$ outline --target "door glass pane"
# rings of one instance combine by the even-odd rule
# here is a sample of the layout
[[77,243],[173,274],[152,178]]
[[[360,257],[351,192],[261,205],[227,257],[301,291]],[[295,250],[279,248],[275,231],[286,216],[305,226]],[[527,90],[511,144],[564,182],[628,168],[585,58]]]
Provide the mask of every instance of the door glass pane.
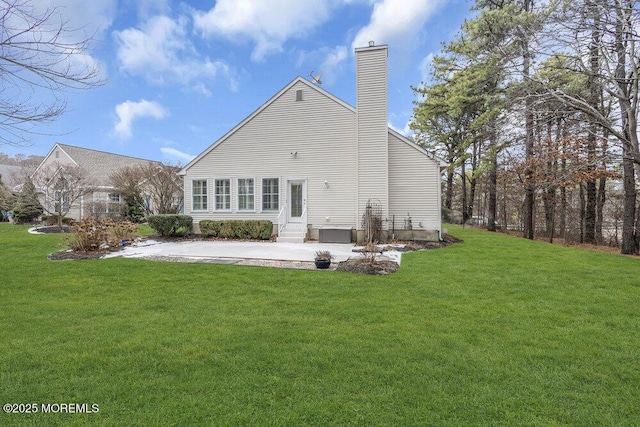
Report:
[[303,198],[302,196],[303,192],[302,183],[291,183],[291,217],[301,217],[302,215]]

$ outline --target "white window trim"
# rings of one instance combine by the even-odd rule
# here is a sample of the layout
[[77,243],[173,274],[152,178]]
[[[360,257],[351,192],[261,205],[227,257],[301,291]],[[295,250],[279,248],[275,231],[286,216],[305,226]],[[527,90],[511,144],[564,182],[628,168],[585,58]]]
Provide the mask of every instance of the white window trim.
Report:
[[[209,189],[210,187],[209,180],[205,178],[191,178],[191,197],[190,204],[191,212],[208,212],[210,207],[209,198],[209,193],[210,193]],[[205,191],[203,195],[206,196],[207,203],[205,208],[199,209],[194,208],[194,181],[203,181],[206,183],[206,187]]]
[[[261,212],[278,212],[281,207],[281,179],[278,177],[262,177],[260,181],[261,185],[260,192],[261,197],[260,198],[260,206]],[[273,180],[274,178],[277,182],[278,188],[276,193],[268,193],[273,196],[274,194],[278,196],[277,208],[265,209],[264,202],[264,195],[265,197],[264,188],[264,180]]]
[[[233,180],[230,178],[212,178],[213,184],[213,211],[222,212],[232,212],[232,184]],[[228,181],[229,185],[228,190],[229,190],[228,195],[229,201],[228,208],[224,208],[218,209],[217,204],[217,195],[218,197],[217,188],[217,181],[224,181],[224,180]]]
[[[237,211],[240,212],[256,212],[256,177],[242,177],[237,179],[237,187],[236,185],[237,195],[236,201]],[[242,195],[240,193],[240,185],[239,180],[253,180],[253,193],[251,194],[253,197],[253,208],[249,208],[243,209],[240,208],[240,199]],[[248,194],[244,196],[250,196]]]

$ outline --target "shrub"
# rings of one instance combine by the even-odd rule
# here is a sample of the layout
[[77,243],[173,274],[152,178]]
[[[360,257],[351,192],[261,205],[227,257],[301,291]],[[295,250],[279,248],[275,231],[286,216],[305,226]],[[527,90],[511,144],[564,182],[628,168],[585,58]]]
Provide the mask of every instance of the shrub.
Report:
[[[53,225],[58,225],[58,215],[43,215],[41,218],[44,224],[52,226]],[[62,220],[63,225],[68,225],[70,226],[74,224],[75,220],[72,218],[67,217],[63,217]]]
[[160,215],[152,215],[148,217],[148,223],[151,228],[161,236],[165,237],[185,235],[191,233],[193,228],[193,221],[192,216],[176,214],[162,214]]
[[34,221],[43,213],[43,209],[39,202],[32,200],[27,200],[23,201],[19,201],[14,208],[12,212],[11,216],[14,222],[19,224],[24,223],[29,223]]
[[200,231],[204,235],[218,238],[237,239],[254,239],[267,240],[271,237],[273,228],[273,222],[266,220],[203,220],[199,222]]
[[41,216],[44,210],[37,198],[35,188],[31,180],[28,180],[24,183],[22,191],[18,194],[13,207],[11,216],[14,222],[19,223],[29,223],[34,221]]
[[461,224],[462,222],[462,217],[457,213],[443,206],[441,209],[441,215],[442,221],[446,223],[457,224]]
[[137,226],[129,221],[123,221],[117,222],[108,218],[104,220],[88,219],[84,219],[72,227],[73,234],[66,238],[67,243],[72,250],[79,251],[97,251],[103,249],[115,248],[120,246],[123,240],[132,240],[137,232]]
[[322,260],[330,260],[334,259],[334,257],[331,253],[330,251],[326,250],[315,251],[315,259]]

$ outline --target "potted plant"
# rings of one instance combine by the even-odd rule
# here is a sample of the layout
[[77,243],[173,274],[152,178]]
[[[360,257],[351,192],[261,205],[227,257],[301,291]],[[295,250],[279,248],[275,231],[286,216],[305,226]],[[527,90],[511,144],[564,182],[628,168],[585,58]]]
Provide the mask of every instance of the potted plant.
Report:
[[324,250],[320,250],[322,251],[316,251],[315,256],[315,264],[316,268],[321,269],[325,269],[329,268],[332,259],[334,258],[330,251]]

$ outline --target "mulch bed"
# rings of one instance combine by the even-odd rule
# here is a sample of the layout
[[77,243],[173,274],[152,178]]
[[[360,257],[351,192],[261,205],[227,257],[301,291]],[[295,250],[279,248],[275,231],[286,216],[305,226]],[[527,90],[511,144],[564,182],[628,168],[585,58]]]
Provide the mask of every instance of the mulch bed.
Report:
[[[368,260],[362,259],[350,259],[339,263],[336,271],[344,271],[362,274],[379,275],[384,275],[396,272],[399,266],[396,262],[380,260],[372,263]],[[447,234],[443,236],[443,240],[439,242],[423,241],[404,241],[395,243],[400,243],[405,246],[399,247],[382,244],[377,246],[382,250],[394,250],[402,252],[407,252],[420,250],[435,249],[446,247],[452,244],[461,242],[463,241]]]
[[339,263],[335,271],[343,271],[362,274],[377,275],[384,275],[392,273],[398,270],[399,266],[398,264],[392,261],[376,261],[372,263],[366,260],[358,259],[351,259]]
[[65,250],[55,253],[49,254],[47,258],[54,261],[67,260],[92,259],[98,259],[110,251],[93,251],[89,252],[81,251]]
[[71,228],[69,226],[63,225],[61,229],[59,226],[46,226],[38,227],[34,230],[39,233],[50,234],[65,233],[69,233],[71,232]]

